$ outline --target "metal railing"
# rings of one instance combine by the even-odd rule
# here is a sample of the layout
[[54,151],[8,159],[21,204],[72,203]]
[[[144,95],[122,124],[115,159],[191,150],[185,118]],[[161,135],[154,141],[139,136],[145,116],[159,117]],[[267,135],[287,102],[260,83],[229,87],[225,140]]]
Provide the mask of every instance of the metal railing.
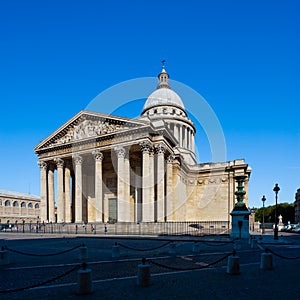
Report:
[[106,223],[27,223],[15,225],[11,227],[2,227],[1,232],[50,234],[95,234],[102,235],[100,234],[117,235],[132,235],[179,236],[189,235],[192,236],[217,235],[228,235],[230,232],[230,221],[195,221],[193,222],[143,222],[139,223],[129,222],[120,222],[112,224]]

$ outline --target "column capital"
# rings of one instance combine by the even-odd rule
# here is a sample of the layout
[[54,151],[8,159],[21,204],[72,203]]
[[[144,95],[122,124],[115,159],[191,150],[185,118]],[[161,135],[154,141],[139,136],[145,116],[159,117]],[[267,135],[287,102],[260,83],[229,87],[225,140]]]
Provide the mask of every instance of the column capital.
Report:
[[64,165],[64,160],[60,158],[55,158],[54,161],[56,164],[58,168],[62,168]]
[[69,169],[72,167],[72,164],[70,160],[66,160],[65,163],[65,167]]
[[141,150],[144,154],[145,151],[145,153],[149,153],[153,151],[153,146],[151,142],[147,141],[144,141],[139,144],[141,148]]
[[81,165],[82,163],[82,156],[78,155],[75,155],[72,157],[76,165]]
[[45,161],[39,160],[38,163],[38,167],[39,165],[40,169],[46,170],[47,168],[47,163]]
[[92,153],[92,154],[94,157],[96,161],[102,161],[104,157],[103,153],[99,150],[94,150]]
[[171,154],[167,157],[167,163],[168,163],[172,164],[175,158],[175,155]]
[[158,144],[156,144],[155,147],[156,153],[160,154],[164,154],[166,150],[166,148],[164,144],[160,143]]
[[118,158],[125,158],[126,154],[126,151],[124,147],[118,146],[120,147],[115,147],[114,150]]

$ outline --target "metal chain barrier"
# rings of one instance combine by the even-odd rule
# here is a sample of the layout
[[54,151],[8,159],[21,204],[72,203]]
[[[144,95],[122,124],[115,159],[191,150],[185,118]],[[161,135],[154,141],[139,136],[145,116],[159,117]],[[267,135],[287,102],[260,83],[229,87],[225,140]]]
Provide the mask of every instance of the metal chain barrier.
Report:
[[42,282],[30,285],[26,287],[19,288],[7,290],[0,290],[0,294],[8,293],[12,293],[26,290],[34,288],[41,286],[43,286],[47,284],[57,280],[68,275],[76,270],[80,268],[80,265],[76,265],[76,266],[69,270],[65,272],[64,273],[47,280]]
[[229,242],[219,243],[215,243],[203,241],[200,242],[202,243],[209,246],[222,246],[227,245],[233,243],[231,241]]
[[265,251],[266,253],[269,252],[278,257],[284,259],[292,260],[296,259],[300,259],[300,256],[294,257],[287,257],[274,252],[274,251],[268,248],[265,248]]
[[128,246],[121,243],[115,243],[118,245],[126,249],[137,251],[150,251],[165,247],[167,245],[171,243],[171,241],[169,241],[167,242],[162,245],[156,247],[145,249],[141,249]]
[[147,259],[145,260],[151,264],[167,269],[178,271],[184,271],[197,270],[201,269],[208,268],[224,260],[234,253],[228,253],[223,257],[222,257],[216,261],[211,263],[204,266],[195,267],[185,268],[181,268],[170,266],[165,265],[154,261],[150,259]]
[[81,247],[83,245],[79,245],[69,249],[56,253],[48,254],[40,254],[28,253],[13,249],[6,247],[8,246],[3,246],[2,249],[8,250],[8,251],[23,255],[30,256],[37,256],[41,257],[46,256],[54,256],[62,254],[69,252],[70,252]]

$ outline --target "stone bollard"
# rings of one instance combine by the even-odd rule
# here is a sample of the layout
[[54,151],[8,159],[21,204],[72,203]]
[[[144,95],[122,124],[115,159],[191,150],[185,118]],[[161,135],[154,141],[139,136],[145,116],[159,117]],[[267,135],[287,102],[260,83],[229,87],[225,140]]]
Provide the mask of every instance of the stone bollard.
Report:
[[176,255],[176,244],[172,242],[170,245],[170,247],[168,251],[168,254],[173,257],[177,256]]
[[120,248],[118,244],[116,242],[114,246],[112,246],[112,258],[119,258],[120,256]]
[[10,263],[9,255],[8,250],[7,252],[3,246],[2,247],[0,251],[0,265],[9,265]]
[[195,253],[199,253],[200,251],[200,247],[199,243],[195,242],[193,245],[192,252]]
[[87,269],[86,267],[86,263],[82,263],[82,268],[77,272],[78,278],[77,293],[82,295],[84,294],[88,294],[92,293],[92,282],[91,269]]
[[257,241],[254,237],[251,241],[251,247],[252,249],[256,249],[257,247]]
[[138,266],[137,281],[137,285],[142,287],[146,287],[150,285],[151,281],[150,265],[148,264],[146,264],[146,260],[144,257],[142,260],[142,264],[139,264]]
[[242,248],[241,243],[241,241],[239,240],[234,240],[234,249],[236,250],[240,250]]
[[249,236],[248,244],[251,245],[252,243],[252,235]]
[[267,252],[261,254],[261,258],[260,269],[267,270],[272,270],[273,268],[273,261],[272,254]]
[[231,254],[228,258],[227,271],[228,274],[236,275],[240,273],[239,261],[239,257],[237,256],[236,255],[235,250],[232,256]]
[[80,248],[80,259],[82,263],[86,263],[88,258],[87,246],[86,248],[85,244],[81,244],[83,245]]

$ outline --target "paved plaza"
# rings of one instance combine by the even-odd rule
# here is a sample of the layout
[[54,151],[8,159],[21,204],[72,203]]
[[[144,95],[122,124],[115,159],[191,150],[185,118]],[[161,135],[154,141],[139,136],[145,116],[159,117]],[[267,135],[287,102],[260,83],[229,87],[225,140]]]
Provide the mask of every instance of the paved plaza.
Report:
[[[279,241],[274,241],[272,235],[265,235],[258,246],[250,245],[248,241],[235,244],[225,237],[203,237],[199,238],[187,237],[128,237],[84,235],[80,236],[70,235],[66,236],[56,235],[25,235],[14,233],[0,233],[0,246],[6,247],[11,264],[0,266],[0,299],[55,299],[59,297],[67,299],[246,299],[265,299],[271,297],[281,298],[300,299],[298,272],[300,265],[300,259],[292,259],[300,256],[300,235],[288,235],[280,236]],[[88,254],[87,259],[87,268],[91,270],[93,290],[92,294],[82,295],[78,294],[78,269],[81,265],[83,252],[82,243],[86,247]],[[150,261],[151,283],[148,287],[137,286],[137,270],[143,256]],[[240,258],[240,275],[231,275],[226,272],[228,255],[232,254],[234,248]],[[268,271],[260,269],[260,259],[265,247],[269,248],[273,254],[274,269]],[[121,257],[112,258],[112,249],[117,246]]]

